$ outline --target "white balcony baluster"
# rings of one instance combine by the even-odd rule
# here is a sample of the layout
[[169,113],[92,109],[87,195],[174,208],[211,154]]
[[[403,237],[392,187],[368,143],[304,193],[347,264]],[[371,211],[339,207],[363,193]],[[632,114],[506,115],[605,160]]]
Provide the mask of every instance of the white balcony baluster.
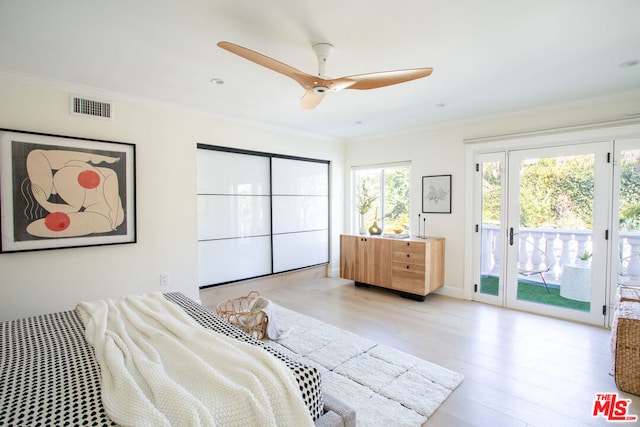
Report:
[[[551,270],[543,275],[548,284],[560,284],[562,277],[562,265],[573,265],[577,258],[587,252],[591,254],[593,250],[592,239],[592,232],[588,230],[527,229],[523,228],[519,230],[518,257],[519,268],[526,264],[533,265],[539,264],[541,260],[531,259],[531,254],[524,243],[527,238],[538,248],[545,250],[551,264]],[[491,225],[483,225],[482,230],[483,235],[482,256],[483,263],[482,268],[482,274],[499,275],[501,264],[500,256],[502,247],[502,237],[499,227]],[[619,252],[620,260],[632,254],[640,254],[640,232],[621,232]],[[634,257],[624,262],[627,272],[632,271],[640,278],[640,257]]]

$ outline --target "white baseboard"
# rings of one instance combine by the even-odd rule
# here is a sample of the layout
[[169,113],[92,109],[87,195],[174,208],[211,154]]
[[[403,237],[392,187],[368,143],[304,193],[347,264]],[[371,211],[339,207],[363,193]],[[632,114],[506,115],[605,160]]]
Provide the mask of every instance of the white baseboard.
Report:
[[442,288],[438,289],[435,293],[460,299],[466,299],[463,294],[463,289],[461,288],[450,286],[444,285]]
[[330,265],[329,265],[327,269],[327,273],[328,277],[335,278],[339,278],[340,276],[340,269],[338,265],[337,267],[332,264]]

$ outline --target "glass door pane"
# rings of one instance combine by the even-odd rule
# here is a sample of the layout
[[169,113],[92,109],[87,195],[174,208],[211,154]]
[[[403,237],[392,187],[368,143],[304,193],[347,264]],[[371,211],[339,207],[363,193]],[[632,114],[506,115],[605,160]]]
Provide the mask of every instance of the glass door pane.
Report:
[[509,207],[508,254],[507,306],[598,324],[603,323],[602,308],[605,292],[606,245],[605,234],[608,201],[606,187],[609,179],[605,160],[608,143],[601,143],[511,152],[509,163],[510,179]]
[[585,311],[590,311],[591,269],[593,209],[594,169],[594,153],[577,155],[520,160],[520,219],[518,241],[518,272],[521,276],[518,280],[517,299]]
[[479,212],[476,251],[479,255],[476,278],[476,289],[474,295],[474,300],[501,305],[503,304],[503,274],[504,232],[502,228],[504,185],[504,153],[492,153],[488,154],[479,154],[476,158],[476,194],[478,195],[476,212]]
[[640,286],[640,139],[631,139],[633,140],[616,141],[616,164],[617,168],[616,181],[617,204],[617,213],[619,228],[617,232],[615,260],[617,265],[615,283],[629,285]]

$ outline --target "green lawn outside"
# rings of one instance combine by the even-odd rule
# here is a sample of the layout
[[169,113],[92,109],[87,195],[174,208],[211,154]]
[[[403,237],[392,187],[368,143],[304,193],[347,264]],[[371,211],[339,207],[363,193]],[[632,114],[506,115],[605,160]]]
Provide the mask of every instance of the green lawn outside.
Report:
[[[518,300],[524,300],[537,303],[584,311],[586,312],[590,311],[590,303],[572,300],[560,296],[560,291],[559,287],[549,286],[549,294],[542,283],[535,282],[524,280],[518,280],[518,291],[517,296]],[[492,295],[498,295],[498,278],[495,276],[484,276],[481,280],[480,292]]]

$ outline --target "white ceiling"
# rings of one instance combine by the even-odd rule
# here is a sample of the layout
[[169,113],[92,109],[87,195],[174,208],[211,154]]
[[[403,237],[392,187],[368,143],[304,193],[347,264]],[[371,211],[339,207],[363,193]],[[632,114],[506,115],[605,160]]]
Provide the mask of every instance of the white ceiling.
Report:
[[[0,0],[0,72],[40,78],[103,91],[117,99],[121,94],[186,109],[332,138],[349,138],[493,115],[640,90],[640,66],[624,67],[625,61],[640,60],[640,0],[401,0],[161,0]],[[304,110],[298,105],[304,91],[295,81],[216,47],[218,40],[232,41],[314,75],[318,69],[312,43],[328,42],[336,46],[326,70],[330,77],[417,67],[434,67],[431,77],[370,91],[347,90],[329,94],[315,110]],[[225,80],[223,86],[210,83],[212,77]]]

